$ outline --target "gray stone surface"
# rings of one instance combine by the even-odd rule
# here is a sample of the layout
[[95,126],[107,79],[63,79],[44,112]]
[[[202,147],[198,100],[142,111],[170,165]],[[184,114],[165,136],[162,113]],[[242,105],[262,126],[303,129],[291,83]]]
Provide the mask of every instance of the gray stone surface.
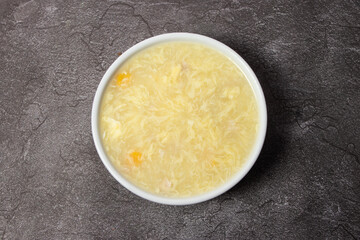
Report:
[[[108,1],[0,0],[0,238],[5,239],[360,239],[360,164],[359,160],[360,138],[360,2],[355,0],[343,1],[170,1]],[[143,200],[126,190],[112,178],[101,163],[93,144],[90,127],[91,105],[96,88],[107,67],[117,58],[117,53],[150,36],[173,31],[195,32],[215,38],[229,45],[247,60],[257,75],[264,89],[269,109],[269,129],[264,149],[257,163],[245,179],[228,192],[217,198],[200,204],[180,207],[160,205]]]

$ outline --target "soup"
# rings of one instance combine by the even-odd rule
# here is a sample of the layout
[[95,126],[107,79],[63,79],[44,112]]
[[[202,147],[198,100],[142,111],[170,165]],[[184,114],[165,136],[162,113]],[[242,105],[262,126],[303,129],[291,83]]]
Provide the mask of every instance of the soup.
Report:
[[109,83],[103,94],[100,111],[100,128],[103,146],[108,157],[119,173],[135,185],[148,192],[167,197],[186,197],[198,195],[213,190],[233,177],[242,167],[255,142],[259,120],[257,103],[252,88],[240,69],[228,58],[216,50],[201,44],[189,42],[167,42],[148,47],[131,57],[122,65]]

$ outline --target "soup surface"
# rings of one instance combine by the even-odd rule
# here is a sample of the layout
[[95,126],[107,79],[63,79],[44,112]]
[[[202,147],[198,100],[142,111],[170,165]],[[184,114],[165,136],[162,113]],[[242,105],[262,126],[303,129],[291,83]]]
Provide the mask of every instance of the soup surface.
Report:
[[122,175],[135,185],[147,191],[161,196],[178,197],[188,197],[211,191],[231,178],[243,165],[254,144],[257,135],[258,115],[258,106],[252,89],[240,69],[229,59],[218,51],[198,43],[184,42],[169,42],[152,46],[134,55],[120,67],[107,87],[103,95],[100,112],[100,129],[104,148],[112,163]]

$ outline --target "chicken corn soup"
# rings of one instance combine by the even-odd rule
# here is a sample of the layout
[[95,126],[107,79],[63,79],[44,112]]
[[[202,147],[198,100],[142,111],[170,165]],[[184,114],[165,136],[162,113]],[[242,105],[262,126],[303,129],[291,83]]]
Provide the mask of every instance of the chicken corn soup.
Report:
[[252,148],[257,135],[258,115],[258,106],[252,89],[242,72],[232,61],[218,51],[200,44],[187,42],[169,42],[152,46],[134,55],[119,68],[103,94],[100,112],[100,128],[103,146],[109,158],[119,173],[135,185],[148,192],[167,197],[185,197],[197,195],[210,191],[224,183],[240,170]]

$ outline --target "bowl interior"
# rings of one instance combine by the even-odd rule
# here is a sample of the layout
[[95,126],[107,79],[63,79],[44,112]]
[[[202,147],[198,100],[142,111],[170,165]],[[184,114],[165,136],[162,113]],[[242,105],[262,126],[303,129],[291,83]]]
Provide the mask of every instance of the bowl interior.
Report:
[[[184,205],[197,203],[205,201],[215,197],[227,191],[241,180],[249,171],[255,162],[261,150],[265,138],[267,123],[267,113],[265,100],[262,89],[256,76],[249,66],[235,51],[218,41],[208,37],[196,34],[188,33],[169,33],[167,34],[159,35],[145,40],[135,45],[122,54],[108,69],[102,79],[97,89],[93,103],[91,120],[92,122],[92,132],[95,145],[98,153],[103,163],[107,169],[116,180],[126,188],[135,194],[141,197],[154,202],[171,205]],[[229,58],[238,66],[245,76],[252,88],[258,104],[259,114],[259,125],[258,134],[252,150],[247,158],[243,167],[230,179],[225,183],[212,191],[199,195],[189,197],[179,198],[164,197],[150,193],[136,186],[123,177],[114,167],[107,156],[101,142],[99,126],[99,113],[102,96],[105,90],[107,85],[117,70],[125,61],[138,52],[153,45],[171,41],[189,41],[203,44],[219,51]]]

